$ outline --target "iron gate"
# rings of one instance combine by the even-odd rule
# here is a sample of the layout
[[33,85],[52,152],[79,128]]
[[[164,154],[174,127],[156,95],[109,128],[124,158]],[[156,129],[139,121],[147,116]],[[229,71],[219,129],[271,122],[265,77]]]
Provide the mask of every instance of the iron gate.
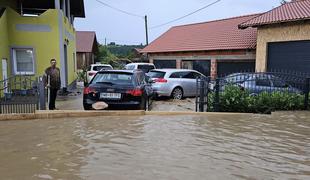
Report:
[[45,93],[43,80],[41,77],[37,78],[33,76],[21,75],[16,75],[2,81],[0,81],[0,114],[26,113],[33,113],[37,110],[45,109]]

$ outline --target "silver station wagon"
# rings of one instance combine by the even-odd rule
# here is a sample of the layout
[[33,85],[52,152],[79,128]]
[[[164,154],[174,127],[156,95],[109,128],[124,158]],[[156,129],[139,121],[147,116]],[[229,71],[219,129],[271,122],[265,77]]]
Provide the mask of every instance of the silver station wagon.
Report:
[[157,97],[164,96],[171,97],[174,99],[181,99],[184,97],[192,97],[196,95],[196,78],[201,76],[205,77],[205,76],[197,71],[193,70],[185,69],[156,69],[152,70],[147,74],[153,81],[152,87]]

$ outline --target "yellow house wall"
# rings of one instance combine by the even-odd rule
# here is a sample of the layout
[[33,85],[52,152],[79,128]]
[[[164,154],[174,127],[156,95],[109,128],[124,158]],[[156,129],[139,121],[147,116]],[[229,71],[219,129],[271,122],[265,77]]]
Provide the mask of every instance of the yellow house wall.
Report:
[[[12,9],[8,9],[8,19],[10,23],[8,25],[9,39],[9,43],[11,47],[30,47],[34,48],[35,66],[36,75],[39,76],[44,74],[44,70],[50,65],[50,59],[53,58],[60,59],[59,51],[60,51],[59,47],[59,43],[58,18],[58,11],[53,9],[48,10],[44,13],[37,17],[22,17]],[[50,25],[51,31],[49,32],[36,32],[20,31],[16,30],[16,24],[46,25]]]
[[2,59],[4,58],[8,60],[8,63],[10,60],[9,54],[9,50],[8,43],[9,45],[8,38],[7,21],[7,15],[6,10],[0,19],[0,81],[1,81],[3,77],[2,76]]
[[[76,75],[75,68],[76,70],[76,63],[73,61],[76,61],[76,33],[74,28],[67,18],[64,15],[63,20],[63,24],[64,22],[63,29],[63,35],[64,33],[63,40],[64,42],[68,41],[67,46],[67,59],[68,77],[68,81],[69,85],[76,80],[77,76]],[[68,35],[69,34],[71,35]]]
[[293,41],[302,40],[310,40],[310,23],[308,22],[305,22],[301,23],[297,23],[299,24],[293,23],[283,24],[275,26],[276,25],[263,27],[258,28],[257,42],[256,63],[256,71],[263,72],[267,70],[267,46],[269,42]]

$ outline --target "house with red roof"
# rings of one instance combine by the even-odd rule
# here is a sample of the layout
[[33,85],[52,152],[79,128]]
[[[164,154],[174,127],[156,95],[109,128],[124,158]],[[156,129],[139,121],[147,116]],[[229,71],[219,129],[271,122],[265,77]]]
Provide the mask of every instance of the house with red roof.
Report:
[[238,25],[240,29],[257,28],[257,33],[256,70],[259,71],[282,70],[294,71],[306,73],[310,73],[310,0],[293,0],[292,2],[284,4],[265,13],[250,19]]
[[163,34],[141,51],[149,55],[149,61],[154,63],[159,68],[186,68],[198,70],[204,74],[213,78],[235,72],[246,71],[254,69],[260,72],[276,70],[283,70],[306,73],[310,73],[310,0],[293,0],[265,13],[237,17],[207,22],[173,27]]
[[142,50],[143,53],[148,53],[149,61],[155,64],[157,68],[179,68],[194,69],[208,76],[214,77],[240,71],[255,70],[256,47],[257,39],[257,28],[238,29],[238,25],[244,22],[253,19],[261,14],[254,14],[245,16],[237,17],[201,23],[185,25],[173,27],[159,37]]
[[98,44],[96,36],[96,33],[92,31],[77,31],[76,34],[76,41],[77,45],[76,46],[77,50],[76,48],[77,55],[76,53],[77,59],[77,63],[76,65],[77,69],[81,70],[82,69],[88,68],[90,65],[95,63],[95,56],[98,51]]

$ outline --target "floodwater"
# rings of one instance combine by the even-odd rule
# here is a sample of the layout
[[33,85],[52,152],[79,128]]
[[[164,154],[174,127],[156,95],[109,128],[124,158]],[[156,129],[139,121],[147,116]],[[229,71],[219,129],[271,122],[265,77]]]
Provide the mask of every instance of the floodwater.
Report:
[[107,179],[157,179],[243,179],[310,179],[310,112],[289,112],[287,113],[277,113],[271,116],[264,115],[202,116],[151,116],[129,117],[106,117],[24,121],[8,121],[0,122],[0,179],[60,179],[65,180],[92,179],[96,180]]

